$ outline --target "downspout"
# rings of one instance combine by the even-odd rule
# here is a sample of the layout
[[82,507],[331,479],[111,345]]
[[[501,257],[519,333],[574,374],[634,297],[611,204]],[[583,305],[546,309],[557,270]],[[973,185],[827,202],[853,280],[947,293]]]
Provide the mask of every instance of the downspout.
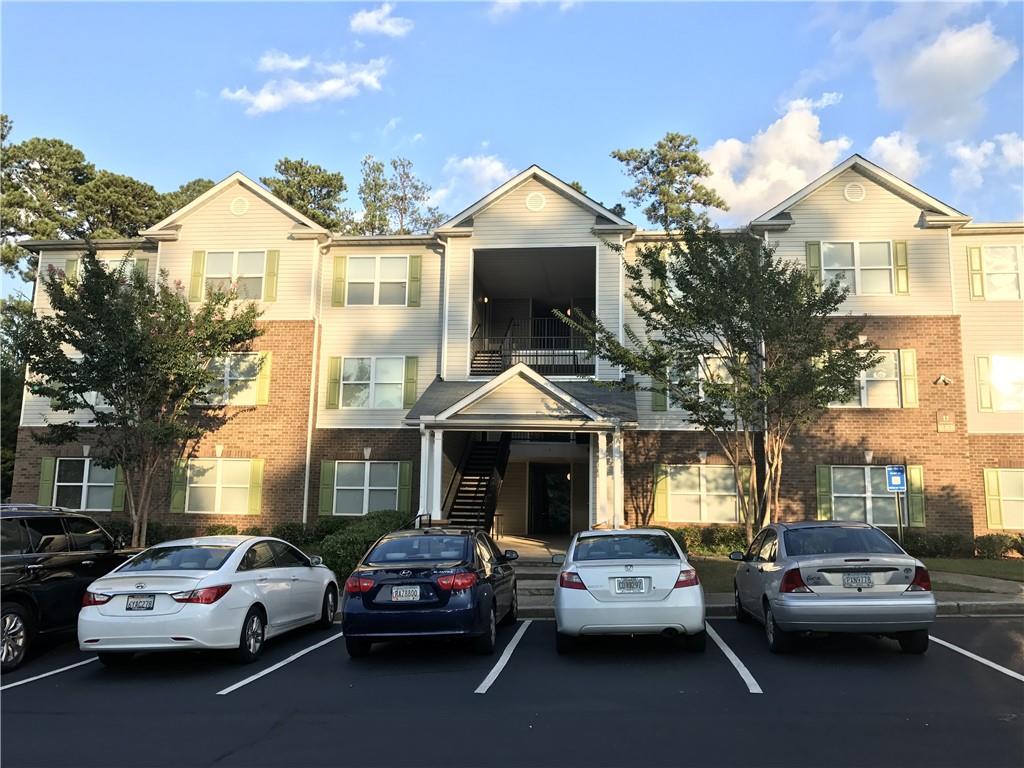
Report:
[[440,333],[441,333],[440,360],[438,374],[441,379],[445,379],[447,367],[447,350],[448,306],[448,294],[449,290],[448,281],[448,240],[446,236],[436,235],[442,248],[442,254],[440,266],[440,292],[442,299],[441,316],[440,320],[441,324]]
[[322,300],[322,291],[321,270],[323,251],[318,240],[314,240],[310,302],[311,315],[314,323],[311,356],[310,382],[308,398],[304,472],[304,485],[302,511],[302,522],[305,526],[308,522],[309,490],[311,470],[311,446],[315,414],[316,396],[319,368],[318,354],[319,350],[320,324],[319,304]]

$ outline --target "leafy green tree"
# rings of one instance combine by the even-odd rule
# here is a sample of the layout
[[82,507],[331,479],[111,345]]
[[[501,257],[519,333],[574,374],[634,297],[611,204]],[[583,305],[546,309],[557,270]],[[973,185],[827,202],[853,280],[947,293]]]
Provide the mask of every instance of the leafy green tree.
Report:
[[20,324],[32,314],[31,303],[23,298],[0,299],[0,500],[7,500],[11,493],[24,385],[24,362],[17,356],[17,349],[13,342]]
[[[617,203],[610,207],[605,205],[603,202],[598,203],[609,210],[617,216],[624,217],[626,212],[625,208],[621,203]],[[581,182],[573,180],[569,185],[578,192],[584,195],[588,195]]]
[[268,187],[275,196],[329,230],[338,231],[348,226],[352,215],[343,205],[347,185],[342,174],[328,171],[322,166],[310,163],[304,159],[293,160],[286,157],[275,163],[275,176],[261,178],[261,182]]
[[30,316],[16,332],[14,342],[29,366],[28,391],[51,400],[54,410],[88,414],[85,423],[71,416],[66,423],[50,424],[38,439],[47,444],[78,442],[87,423],[94,458],[105,467],[120,467],[124,474],[126,505],[133,525],[132,546],[144,546],[155,479],[169,477],[173,461],[187,454],[203,435],[222,426],[228,419],[223,407],[206,402],[218,378],[214,365],[229,351],[249,350],[252,340],[262,333],[256,324],[260,313],[253,303],[238,303],[234,294],[208,290],[206,300],[196,308],[162,273],[155,285],[125,262],[115,269],[103,266],[91,244],[79,261],[79,276],[73,279],[54,269],[41,277],[53,313]]
[[82,220],[82,234],[95,238],[135,238],[139,232],[160,220],[165,209],[163,198],[153,186],[128,176],[101,170],[79,189],[76,202],[78,212]]
[[216,184],[211,180],[204,178],[196,178],[182,185],[177,190],[162,194],[163,208],[161,215],[161,219],[182,208],[196,198],[207,191]]
[[388,192],[391,232],[395,234],[407,234],[417,232],[426,232],[439,226],[446,218],[437,207],[429,206],[428,203],[431,187],[413,174],[411,159],[398,157],[391,160],[391,176],[388,182]]
[[389,185],[385,173],[385,163],[377,160],[370,154],[363,158],[361,165],[361,180],[358,191],[362,209],[362,217],[358,225],[358,233],[366,235],[380,235],[390,233],[389,216]]

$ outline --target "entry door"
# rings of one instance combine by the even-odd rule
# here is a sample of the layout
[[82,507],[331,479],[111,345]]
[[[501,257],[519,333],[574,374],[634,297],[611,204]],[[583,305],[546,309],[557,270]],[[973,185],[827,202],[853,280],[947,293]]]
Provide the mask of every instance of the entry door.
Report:
[[568,535],[571,530],[571,468],[569,464],[530,463],[529,468],[530,531],[531,535]]

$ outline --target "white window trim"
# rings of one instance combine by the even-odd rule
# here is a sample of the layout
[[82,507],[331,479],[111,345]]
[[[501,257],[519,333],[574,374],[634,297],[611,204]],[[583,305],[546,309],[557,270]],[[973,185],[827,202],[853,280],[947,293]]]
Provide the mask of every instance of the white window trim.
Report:
[[255,395],[252,403],[246,402],[239,402],[238,398],[229,395],[231,381],[252,381],[257,382],[259,378],[259,369],[252,378],[231,378],[230,373],[231,367],[230,363],[233,356],[246,355],[253,356],[258,360],[260,352],[227,352],[221,360],[217,361],[218,367],[222,369],[219,381],[219,393],[205,402],[215,405],[240,405],[244,406],[255,405]]
[[[341,376],[339,396],[339,408],[345,410],[359,411],[370,410],[379,410],[390,411],[403,410],[401,405],[396,408],[377,407],[375,404],[376,388],[378,384],[392,385],[399,384],[402,388],[402,398],[404,402],[405,370],[406,357],[391,355],[374,356],[362,355],[342,356],[341,365]],[[344,378],[345,362],[349,359],[370,359],[370,381],[352,381],[346,382]],[[402,375],[400,380],[395,382],[377,382],[377,360],[401,360]],[[346,384],[351,385],[362,385],[369,384],[369,394],[366,406],[344,406],[344,389]]]
[[[1024,502],[1024,497],[1008,496],[1003,494],[1002,490],[1004,486],[1003,479],[1003,473],[1007,473],[1024,474],[1024,469],[1014,468],[997,468],[999,475],[999,479],[1000,493],[998,497],[1000,504],[1004,501],[1019,501]],[[1009,526],[1002,524],[997,530],[1020,531],[1024,530],[1024,527],[1019,527]]]
[[[716,359],[724,359],[725,355],[714,355],[712,356],[701,356],[703,365],[698,364],[697,369],[698,397],[702,402],[704,398],[704,382],[708,380],[705,370],[707,360]],[[686,413],[686,409],[682,406],[671,396],[671,392],[666,389],[666,410]],[[671,373],[667,373],[668,381],[672,380]]]
[[[823,283],[831,279],[825,275],[830,268],[825,267],[825,245],[852,245],[854,262],[852,267],[843,269],[852,269],[854,273],[854,283],[851,287],[850,296],[895,296],[895,265],[894,244],[893,240],[875,239],[862,240],[864,241],[844,240],[830,240],[821,242],[821,278]],[[885,267],[861,267],[860,245],[863,244],[875,244],[884,243],[888,245],[890,261],[889,267],[890,287],[889,292],[866,292],[861,290],[861,271],[883,271]],[[840,271],[833,267],[831,271]]]
[[[239,249],[227,248],[210,248],[205,251],[207,257],[204,259],[203,296],[205,300],[207,283],[211,276],[209,272],[209,261],[208,257],[210,253],[232,253],[232,266],[231,273],[228,278],[232,284],[236,284],[240,278],[252,278],[258,276],[261,280],[261,289],[259,297],[247,297],[245,301],[262,301],[265,295],[266,277],[267,250],[258,248],[243,248]],[[263,271],[258,275],[251,273],[240,274],[238,270],[239,253],[263,253]],[[224,279],[224,276],[213,275],[212,279]]]
[[[335,461],[332,498],[332,516],[353,517],[361,517],[368,514],[370,491],[388,491],[393,490],[395,494],[395,506],[397,510],[398,500],[400,465],[399,461],[355,461],[340,460]],[[338,490],[360,490],[363,494],[363,508],[361,513],[344,513],[336,511]],[[339,464],[362,464],[364,468],[363,482],[362,486],[338,486],[337,481],[337,468]],[[396,486],[370,486],[370,469],[373,464],[390,464],[395,466]]]
[[[982,257],[982,277],[985,293],[985,300],[995,302],[1020,302],[1024,297],[1024,266],[1022,262],[1024,258],[1024,249],[1015,244],[999,245],[995,244],[981,245]],[[986,269],[985,255],[990,248],[1005,248],[1010,247],[1014,249],[1017,268],[1016,272],[991,272]],[[1013,274],[1017,275],[1018,296],[1007,298],[989,298],[987,278],[990,275],[1003,275],[1005,274]]]
[[[116,478],[109,483],[89,483],[89,473],[93,462],[92,458],[60,457],[56,462],[52,495],[52,504],[57,507],[57,495],[60,487],[81,487],[79,505],[73,509],[80,511],[111,511],[111,508],[93,507],[86,507],[89,487],[114,487],[116,483]],[[82,481],[77,483],[59,482],[60,471],[60,465],[62,461],[84,462],[83,475]]]
[[[357,307],[362,306],[386,306],[391,307],[406,306],[408,302],[409,280],[409,256],[401,254],[353,254],[348,257],[349,265],[353,259],[374,259],[373,300],[371,304],[352,303],[348,293],[352,283],[363,284],[371,282],[366,280],[352,280],[350,276],[350,270],[346,268],[345,285],[345,305]],[[381,266],[382,258],[401,258],[405,260],[404,296],[401,303],[385,304],[380,304]],[[398,281],[385,279],[384,283],[393,283]]]
[[[731,465],[700,464],[687,464],[685,465],[669,465],[668,490],[668,516],[670,522],[691,523],[730,524],[724,521],[708,521],[705,512],[705,498],[712,496],[716,497],[731,496],[734,500],[734,509],[735,519],[731,522],[739,522],[739,489],[734,493],[708,493],[705,469],[712,467],[732,470]],[[673,491],[671,483],[671,469],[674,467],[698,468],[699,486],[699,492],[685,491]],[[672,502],[674,496],[682,496],[697,497],[699,508],[699,519],[691,520],[673,519],[672,514]]]
[[[238,485],[227,486],[232,488],[245,487],[248,491],[251,485],[251,474],[252,470],[251,459],[243,458],[218,458],[196,457],[188,460],[186,471],[186,484],[185,513],[195,515],[217,515],[246,516],[248,512],[248,495],[246,509],[239,511],[225,511],[221,510],[222,502],[222,491],[224,487],[221,481],[223,463],[230,461],[245,461],[249,466],[249,474],[250,480],[244,486]],[[192,462],[197,460],[202,461],[215,461],[217,466],[214,483],[195,483],[199,487],[215,487],[215,507],[213,511],[201,510],[190,510],[190,503],[192,484]]]
[[859,403],[830,403],[827,407],[838,409],[864,409],[895,410],[903,408],[904,397],[900,356],[900,349],[880,349],[879,352],[894,355],[896,374],[894,379],[871,379],[871,381],[895,381],[897,386],[898,405],[871,405],[867,401],[868,370],[862,370],[858,376],[859,398]]
[[[865,522],[882,527],[896,527],[897,523],[874,523],[873,518],[873,500],[876,496],[872,491],[870,469],[885,469],[877,465],[830,465],[830,480],[832,488],[831,498],[832,504],[832,521],[843,521],[835,517],[835,498],[852,498],[865,499]],[[835,493],[834,469],[843,469],[862,469],[864,473],[865,494],[841,493]],[[900,504],[898,512],[903,517],[903,526],[909,526],[906,502]],[[885,498],[890,501],[894,500],[893,494],[878,494],[877,498]]]

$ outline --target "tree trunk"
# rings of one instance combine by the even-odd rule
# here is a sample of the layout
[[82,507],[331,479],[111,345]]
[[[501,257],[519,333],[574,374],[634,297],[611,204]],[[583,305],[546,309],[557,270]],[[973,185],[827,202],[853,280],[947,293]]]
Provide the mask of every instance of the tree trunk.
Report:
[[135,494],[133,488],[133,484],[134,472],[127,467],[123,467],[126,501],[130,519],[132,523],[132,533],[130,546],[134,548],[139,546],[139,521]]

